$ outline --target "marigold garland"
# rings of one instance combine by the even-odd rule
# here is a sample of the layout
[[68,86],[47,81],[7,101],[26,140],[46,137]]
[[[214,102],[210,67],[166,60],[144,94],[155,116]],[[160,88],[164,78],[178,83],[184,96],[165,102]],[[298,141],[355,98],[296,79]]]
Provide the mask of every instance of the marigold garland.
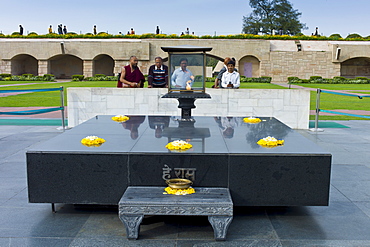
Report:
[[256,143],[264,147],[268,147],[270,148],[275,147],[281,145],[285,144],[284,143],[284,140],[277,140],[276,138],[269,136],[268,137],[261,139]]
[[166,191],[162,194],[167,194],[182,195],[186,195],[195,193],[195,192],[194,188],[190,187],[186,189],[175,189],[168,187],[167,186],[164,190]]
[[190,143],[189,143],[185,141],[181,140],[176,140],[174,141],[173,141],[167,144],[165,147],[170,150],[183,151],[187,150],[193,147],[192,146]]
[[128,118],[130,117],[128,117],[124,115],[117,115],[113,117],[112,116],[112,120],[118,122],[124,122],[130,119]]
[[101,145],[105,142],[105,140],[96,136],[88,136],[84,138],[81,141],[82,144],[89,147],[93,146],[97,147]]
[[261,122],[261,119],[257,118],[249,117],[248,118],[244,118],[243,121],[246,123],[257,123]]

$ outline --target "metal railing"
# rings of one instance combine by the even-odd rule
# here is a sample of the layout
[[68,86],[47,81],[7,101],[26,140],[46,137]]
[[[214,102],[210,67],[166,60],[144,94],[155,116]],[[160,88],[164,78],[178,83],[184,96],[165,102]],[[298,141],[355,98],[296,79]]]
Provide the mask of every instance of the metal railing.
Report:
[[39,92],[56,91],[60,91],[61,106],[59,107],[47,108],[43,109],[39,109],[23,111],[2,112],[0,112],[0,115],[30,115],[39,114],[56,111],[61,111],[62,119],[62,126],[64,131],[65,129],[65,116],[64,109],[65,111],[64,100],[64,89],[62,85],[61,87],[57,88],[40,89],[12,90],[0,90],[0,93],[11,93],[32,92]]
[[318,131],[318,125],[319,113],[322,112],[330,113],[334,114],[350,116],[355,117],[365,118],[369,118],[370,120],[370,116],[360,115],[356,114],[346,113],[336,111],[326,110],[320,109],[320,99],[321,93],[335,94],[338,95],[345,96],[356,97],[360,99],[362,99],[366,97],[370,97],[370,95],[365,95],[367,96],[362,95],[352,94],[338,92],[323,90],[318,88],[317,90],[316,101],[316,108],[315,113],[316,111],[315,118],[315,126],[314,130]]

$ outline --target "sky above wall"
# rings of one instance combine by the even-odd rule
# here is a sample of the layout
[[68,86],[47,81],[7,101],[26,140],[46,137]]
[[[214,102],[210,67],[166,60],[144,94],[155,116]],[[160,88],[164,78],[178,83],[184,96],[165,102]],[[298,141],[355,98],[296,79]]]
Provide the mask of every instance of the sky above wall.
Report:
[[[155,32],[156,26],[160,27],[161,33],[168,34],[181,34],[187,28],[196,35],[224,35],[241,33],[243,16],[248,16],[251,12],[248,0],[189,0],[185,1],[169,0],[140,0],[132,1],[104,0],[71,0],[57,1],[35,0],[16,0],[8,1],[2,0],[0,4],[1,8],[0,23],[0,33],[9,34],[19,30],[19,23],[24,27],[24,34],[35,32],[39,34],[47,34],[49,25],[53,25],[53,31],[57,32],[58,24],[66,25],[69,32],[82,33],[91,33],[95,24],[98,32],[107,32],[111,34],[125,33],[132,28],[139,34]],[[294,8],[303,14],[299,21],[306,24],[309,29],[301,31],[306,35],[310,35],[315,32],[315,28],[319,27],[319,33],[326,36],[336,33],[344,37],[351,33],[355,33],[365,36],[370,35],[370,17],[369,13],[370,5],[370,0],[290,0]]]

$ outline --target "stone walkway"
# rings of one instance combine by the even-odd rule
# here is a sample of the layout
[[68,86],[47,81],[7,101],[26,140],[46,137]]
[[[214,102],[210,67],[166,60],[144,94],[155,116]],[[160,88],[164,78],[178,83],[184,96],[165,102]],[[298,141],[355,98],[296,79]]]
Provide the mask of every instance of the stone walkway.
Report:
[[54,126],[1,126],[0,131],[0,246],[17,247],[22,246],[56,246],[60,247],[89,246],[103,247],[108,246],[160,246],[164,247],[217,246],[250,246],[267,247],[326,246],[337,247],[370,246],[370,170],[369,159],[370,121],[335,121],[351,128],[327,128],[322,132],[298,131],[303,135],[333,155],[332,170],[329,206],[285,207],[235,207],[234,218],[229,228],[225,242],[215,242],[213,234],[213,230],[206,217],[168,216],[151,216],[144,218],[138,240],[127,240],[124,226],[118,216],[117,207],[92,206],[60,204],[56,204],[57,213],[52,213],[50,203],[28,203],[27,176],[25,152],[39,144],[63,133]]

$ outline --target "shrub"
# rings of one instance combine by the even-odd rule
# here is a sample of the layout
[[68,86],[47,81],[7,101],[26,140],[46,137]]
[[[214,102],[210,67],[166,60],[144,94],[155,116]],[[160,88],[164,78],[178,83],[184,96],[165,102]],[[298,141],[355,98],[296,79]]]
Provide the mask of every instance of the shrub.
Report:
[[20,35],[20,33],[18,32],[13,32],[11,35],[13,36]]
[[261,79],[261,83],[271,83],[272,78],[273,77],[263,76],[259,79]]
[[11,74],[3,73],[4,74],[0,74],[0,77],[3,78],[7,77],[11,77]]
[[347,39],[351,39],[362,38],[362,36],[358,34],[354,33],[353,34],[349,34],[346,38]]
[[365,77],[355,77],[357,78],[353,79],[354,83],[357,84],[368,84],[370,79],[369,79]]
[[72,81],[82,81],[84,79],[84,75],[72,75]]
[[101,76],[87,77],[83,79],[86,81],[117,81],[117,76],[107,76],[103,75],[105,76]]
[[311,84],[312,83],[323,83],[323,78],[320,76],[311,76],[309,80]]
[[214,82],[216,78],[217,77],[206,77],[205,82]]
[[95,77],[105,77],[107,75],[101,74],[95,74]]
[[36,36],[39,35],[35,32],[31,32],[27,35],[30,36]]
[[31,74],[22,74],[22,76],[27,77],[33,77],[35,75]]
[[313,83],[332,84],[370,84],[370,78],[362,77],[357,77],[354,79],[349,79],[344,77],[338,76],[332,78],[334,79],[323,78],[320,76],[311,76],[310,79],[300,79],[297,77],[288,77],[288,82],[291,83]]
[[44,74],[43,79],[44,77],[44,81],[54,81],[55,80],[55,76],[51,74]]
[[264,76],[257,78],[241,76],[240,78],[240,82],[243,83],[270,83],[272,78],[270,77]]
[[289,84],[294,83],[300,83],[303,81],[297,77],[288,77],[288,83],[291,83]]
[[328,37],[331,39],[338,39],[342,38],[340,34],[332,34]]

